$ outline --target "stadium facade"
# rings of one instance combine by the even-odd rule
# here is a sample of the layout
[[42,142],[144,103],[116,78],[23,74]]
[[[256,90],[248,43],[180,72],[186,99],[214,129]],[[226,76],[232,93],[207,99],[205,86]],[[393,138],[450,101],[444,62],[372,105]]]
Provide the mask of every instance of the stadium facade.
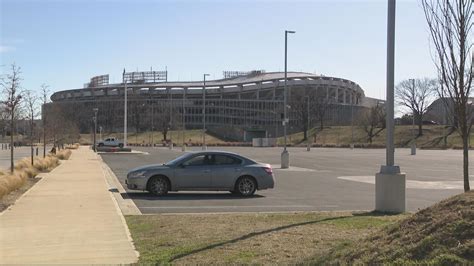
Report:
[[[108,75],[94,77],[82,88],[55,92],[51,97],[52,102],[46,106],[48,112],[61,112],[66,119],[74,121],[82,133],[91,131],[93,108],[98,108],[98,125],[106,132],[123,132],[125,87],[127,88],[128,132],[160,131],[165,127],[175,129],[201,129],[205,122],[207,131],[229,140],[247,141],[254,137],[274,137],[283,135],[282,121],[284,92],[284,72],[265,72],[260,70],[247,72],[224,72],[224,79],[206,81],[205,90],[203,81],[175,82],[167,81],[167,71],[129,72],[123,74],[123,83],[110,84]],[[354,82],[346,79],[299,72],[288,72],[287,77],[289,112],[289,133],[304,130],[308,125],[315,126],[320,124],[329,125],[348,125],[363,110],[377,104],[378,100],[366,97],[360,86]],[[205,108],[205,121],[203,113]]]

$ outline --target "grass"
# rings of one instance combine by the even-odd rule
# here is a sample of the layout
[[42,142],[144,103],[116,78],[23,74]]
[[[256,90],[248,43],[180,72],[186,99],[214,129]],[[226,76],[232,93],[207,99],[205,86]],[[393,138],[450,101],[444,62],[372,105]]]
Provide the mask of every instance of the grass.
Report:
[[[161,132],[156,131],[152,134],[151,132],[131,133],[127,134],[127,140],[129,144],[133,145],[148,144],[152,144],[152,138],[155,145],[162,145],[163,141],[163,136]],[[202,143],[202,130],[187,130],[184,132],[185,142],[189,145],[195,146]],[[167,139],[171,138],[175,145],[182,145],[183,141],[183,132],[179,130],[174,130],[169,132],[168,131]],[[209,145],[224,144],[227,142],[206,133],[206,141]],[[83,144],[90,144],[93,142],[90,134],[81,134],[80,143]],[[123,142],[123,133],[112,133],[110,134],[103,134],[102,137],[104,139],[108,137],[117,137]]]
[[[352,131],[350,126],[330,126],[321,130],[314,128],[309,131],[311,142],[313,146],[333,147],[349,147],[352,141]],[[462,147],[462,141],[458,133],[455,132],[447,137],[447,142],[445,147],[443,137],[447,132],[444,126],[436,125],[423,125],[423,135],[416,138],[417,147],[422,148],[454,148],[458,149]],[[373,138],[373,144],[369,144],[365,133],[360,126],[354,126],[354,143],[356,147],[379,148],[384,147],[385,143],[386,131],[381,131],[379,135]],[[413,140],[413,132],[418,133],[418,129],[412,130],[412,126],[406,126],[396,125],[394,138],[396,147],[410,147]],[[150,145],[152,141],[152,136],[151,132],[144,132],[142,133],[130,133],[128,136],[128,142],[132,145]],[[201,130],[185,130],[185,142],[193,146],[199,146],[202,142],[202,137]],[[210,146],[223,145],[242,145],[244,142],[230,142],[222,140],[217,137],[206,134],[206,141]],[[288,135],[288,144],[293,146],[306,145],[306,143],[303,139],[303,132],[300,132]],[[174,145],[182,145],[182,131],[172,131],[168,134],[172,138]],[[161,145],[163,137],[161,132],[153,132],[153,142],[157,145]],[[84,144],[88,144],[92,143],[90,134],[82,134],[80,142]],[[122,138],[122,133],[114,134],[103,134],[102,138],[111,137],[117,137]],[[277,141],[279,145],[283,145],[284,140],[281,136]],[[471,142],[474,146],[474,134],[471,134]]]
[[438,203],[398,222],[390,225],[360,241],[337,246],[325,255],[320,257],[316,257],[308,261],[312,264],[380,264],[391,263],[403,265],[413,265],[417,264],[430,265],[447,265],[472,264],[474,260],[474,208],[474,191],[463,193]]
[[132,216],[126,217],[136,247],[140,254],[140,263],[146,264],[282,264],[297,263],[329,250],[339,244],[348,241],[358,241],[371,232],[389,224],[393,224],[406,215],[386,216],[369,214],[363,215],[348,213],[305,213],[257,214],[222,214],[154,215]]
[[[310,138],[313,145],[320,146],[335,147],[339,146],[344,147],[348,147],[352,141],[352,131],[350,126],[331,126],[321,130],[314,128],[309,131]],[[462,148],[462,141],[457,131],[447,137],[447,143],[446,147],[444,145],[443,136],[448,133],[444,126],[436,125],[423,125],[423,135],[416,138],[416,145],[421,148]],[[384,130],[377,136],[373,138],[372,144],[368,144],[367,136],[360,126],[354,126],[354,143],[356,147],[385,147],[386,130]],[[396,147],[410,147],[413,140],[413,133],[417,136],[418,130],[417,126],[413,132],[411,125],[407,126],[395,125],[394,139]],[[305,145],[306,142],[303,142],[303,132],[288,135],[288,142],[292,145]],[[474,134],[471,134],[471,142],[474,146]],[[283,138],[278,138],[278,143],[283,145]]]

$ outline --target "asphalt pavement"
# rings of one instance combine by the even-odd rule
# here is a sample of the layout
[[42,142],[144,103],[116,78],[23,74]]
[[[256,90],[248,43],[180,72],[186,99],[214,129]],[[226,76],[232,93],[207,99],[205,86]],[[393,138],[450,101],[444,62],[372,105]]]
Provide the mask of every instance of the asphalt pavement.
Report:
[[[304,148],[289,148],[291,169],[279,169],[282,148],[222,147],[211,148],[215,150],[223,150],[235,152],[261,162],[273,165],[276,181],[275,189],[258,191],[253,198],[241,198],[226,192],[172,192],[163,197],[155,197],[146,192],[125,190],[128,192],[123,197],[132,199],[142,213],[192,213],[215,212],[254,212],[309,211],[358,210],[373,210],[375,206],[375,195],[374,176],[385,162],[385,149],[358,149],[314,148],[309,152]],[[416,155],[412,156],[409,149],[396,149],[396,163],[407,176],[407,211],[415,211],[433,204],[445,198],[462,192],[462,150],[418,150]],[[101,154],[103,159],[113,171],[122,185],[126,188],[125,181],[126,173],[132,168],[149,164],[164,163],[182,154],[181,149],[155,148],[136,148],[147,154]],[[201,150],[198,146],[187,150]]]

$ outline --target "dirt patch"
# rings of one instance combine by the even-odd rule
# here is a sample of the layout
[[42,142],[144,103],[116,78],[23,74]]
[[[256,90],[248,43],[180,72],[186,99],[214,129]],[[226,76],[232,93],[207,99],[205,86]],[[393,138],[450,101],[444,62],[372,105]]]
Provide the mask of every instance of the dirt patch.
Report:
[[18,199],[27,191],[37,183],[41,178],[40,177],[36,178],[37,177],[33,178],[30,178],[26,179],[25,183],[18,189],[13,191],[6,195],[1,198],[0,199],[0,212],[2,212],[15,203],[17,199]]
[[405,216],[356,216],[351,213],[336,212],[332,213],[293,213],[271,214],[227,214],[159,215],[127,216],[126,218],[136,246],[140,254],[140,263],[149,264],[260,264],[292,264],[305,261],[303,259],[326,253],[337,244],[350,241],[356,241],[365,237],[372,231],[398,220]]

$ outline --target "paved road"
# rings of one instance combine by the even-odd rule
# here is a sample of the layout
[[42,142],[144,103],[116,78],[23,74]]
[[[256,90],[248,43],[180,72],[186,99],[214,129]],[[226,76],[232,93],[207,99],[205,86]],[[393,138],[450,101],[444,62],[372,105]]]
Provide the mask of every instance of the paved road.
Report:
[[[337,210],[373,210],[375,194],[373,182],[374,176],[385,161],[385,149],[334,149],[314,148],[308,153],[305,148],[289,148],[292,169],[279,169],[281,148],[222,147],[217,149],[236,152],[254,159],[274,165],[274,170],[276,177],[276,189],[259,191],[251,198],[239,198],[223,192],[196,193],[182,192],[172,193],[162,198],[154,197],[145,192],[129,191],[127,197],[132,198],[142,213],[218,212],[243,211],[247,212],[260,211],[314,211]],[[417,156],[411,156],[408,149],[396,149],[396,162],[407,175],[407,210],[412,211],[426,207],[440,200],[462,192],[462,152],[457,150],[439,151],[418,150]],[[124,179],[128,170],[141,165],[165,162],[183,153],[179,149],[171,150],[164,148],[139,148],[150,154],[103,154],[102,158],[114,172],[125,188]]]

